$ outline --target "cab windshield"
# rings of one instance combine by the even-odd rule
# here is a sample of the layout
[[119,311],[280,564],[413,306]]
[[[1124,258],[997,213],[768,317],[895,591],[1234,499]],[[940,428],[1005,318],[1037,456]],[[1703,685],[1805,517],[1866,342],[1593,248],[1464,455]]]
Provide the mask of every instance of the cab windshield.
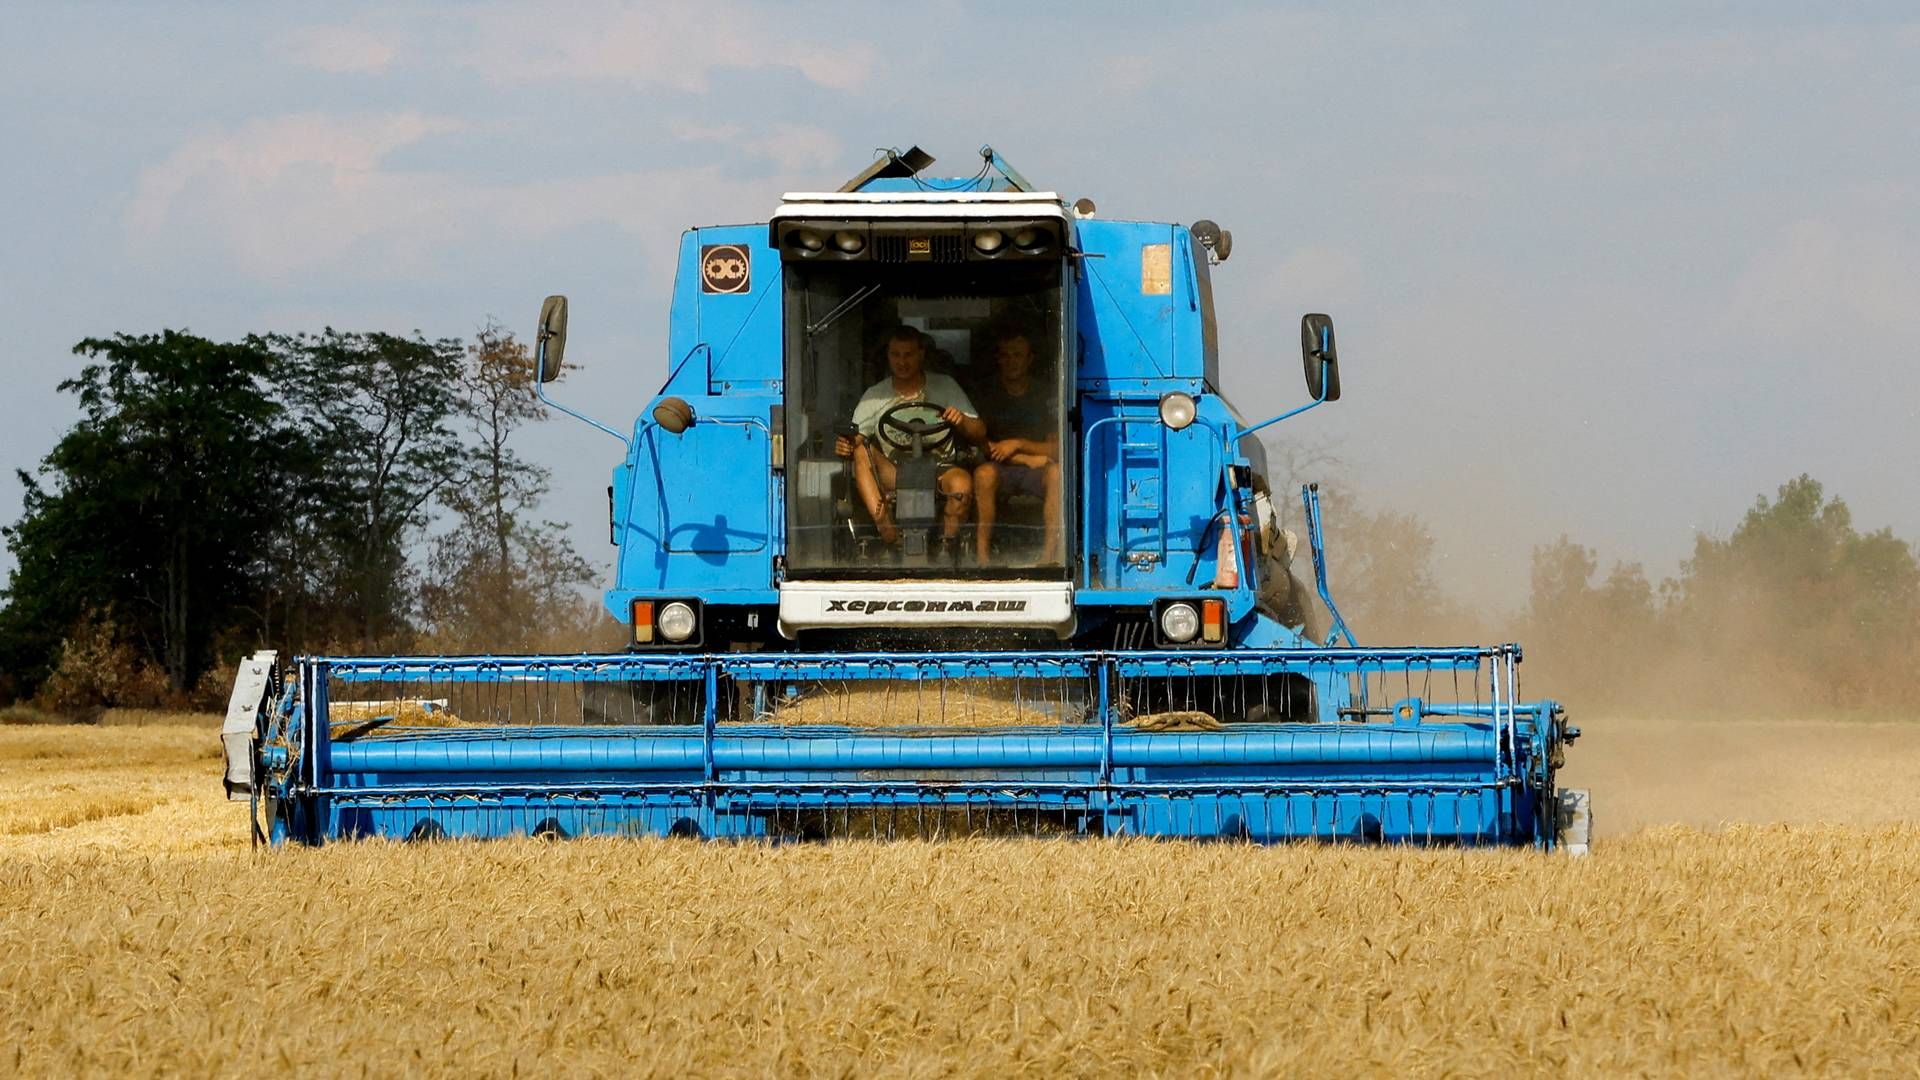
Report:
[[1062,503],[1064,369],[1060,263],[1049,260],[1018,264],[788,264],[785,275],[788,573],[795,577],[1060,578],[1066,566]]

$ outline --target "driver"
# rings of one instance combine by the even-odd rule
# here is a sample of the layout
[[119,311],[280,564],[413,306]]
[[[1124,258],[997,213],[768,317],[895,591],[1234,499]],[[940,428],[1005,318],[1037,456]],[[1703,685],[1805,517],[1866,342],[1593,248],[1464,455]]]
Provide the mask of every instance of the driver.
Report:
[[985,441],[986,428],[966,394],[949,375],[925,372],[926,340],[919,330],[903,325],[892,331],[887,340],[888,376],[867,389],[853,411],[853,423],[859,428],[860,438],[838,437],[835,444],[836,455],[851,458],[856,488],[883,541],[895,544],[901,534],[892,517],[889,499],[896,486],[895,458],[900,452],[878,434],[878,421],[887,411],[902,404],[923,403],[939,410],[940,419],[951,425],[952,435],[933,453],[944,465],[936,479],[943,498],[943,538],[950,541],[957,537],[972,498],[972,477],[967,469],[955,464],[961,445],[978,446]]

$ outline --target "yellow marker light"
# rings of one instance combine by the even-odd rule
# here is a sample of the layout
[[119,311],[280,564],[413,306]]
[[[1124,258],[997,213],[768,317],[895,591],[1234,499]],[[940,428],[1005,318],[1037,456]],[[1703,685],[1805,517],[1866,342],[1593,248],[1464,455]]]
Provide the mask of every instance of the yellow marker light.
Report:
[[644,600],[635,600],[632,605],[634,643],[639,644],[651,644],[654,639],[654,605],[652,601]]
[[1171,244],[1148,244],[1141,247],[1141,294],[1146,295],[1170,295],[1172,283]]

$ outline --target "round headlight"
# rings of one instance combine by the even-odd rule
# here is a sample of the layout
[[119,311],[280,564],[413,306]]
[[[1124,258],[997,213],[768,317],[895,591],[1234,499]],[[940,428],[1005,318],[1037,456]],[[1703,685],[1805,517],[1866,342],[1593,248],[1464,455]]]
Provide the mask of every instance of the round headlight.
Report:
[[983,254],[991,255],[1001,250],[1005,243],[1005,235],[998,229],[988,229],[977,232],[973,235],[973,243],[977,251]]
[[824,248],[825,240],[820,234],[812,230],[802,229],[789,234],[787,242],[808,252],[818,252]]
[[856,254],[864,248],[865,238],[858,232],[843,230],[836,232],[833,236],[833,244],[842,252],[848,254]]
[[1035,252],[1045,248],[1052,240],[1051,234],[1045,230],[1031,227],[1026,227],[1015,231],[1012,238],[1014,246],[1024,251]]
[[688,604],[676,601],[662,606],[656,618],[656,626],[662,637],[669,641],[676,642],[687,641],[694,633],[698,622],[693,610]]
[[1196,401],[1192,396],[1183,392],[1173,391],[1164,395],[1159,401],[1159,416],[1167,428],[1178,431],[1194,423],[1197,413]]
[[1160,627],[1162,634],[1168,641],[1176,643],[1185,643],[1195,639],[1200,629],[1200,615],[1190,603],[1170,603],[1161,610]]

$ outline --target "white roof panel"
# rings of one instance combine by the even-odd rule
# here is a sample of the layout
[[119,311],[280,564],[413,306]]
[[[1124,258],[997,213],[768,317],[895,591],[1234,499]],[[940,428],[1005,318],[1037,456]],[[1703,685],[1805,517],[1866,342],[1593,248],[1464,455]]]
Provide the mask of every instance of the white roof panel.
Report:
[[787,193],[771,220],[775,221],[799,218],[928,219],[1031,217],[1066,219],[1066,212],[1056,193],[996,192],[928,192],[835,193]]
[[782,195],[783,202],[900,203],[904,202],[947,203],[981,202],[986,203],[1014,203],[1041,202],[1061,204],[1061,197],[1053,192],[959,191],[926,190],[906,192],[790,192]]

